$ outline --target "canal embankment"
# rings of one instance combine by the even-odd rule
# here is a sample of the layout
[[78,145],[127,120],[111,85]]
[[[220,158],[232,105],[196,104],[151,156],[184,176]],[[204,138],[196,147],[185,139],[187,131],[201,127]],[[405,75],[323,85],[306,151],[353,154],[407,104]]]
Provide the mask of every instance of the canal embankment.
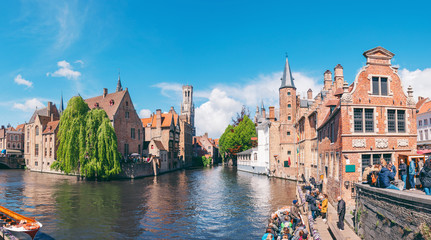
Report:
[[394,240],[403,239],[431,239],[431,198],[423,194],[414,193],[418,191],[402,191],[378,188],[372,187],[365,184],[356,184],[356,201],[355,228],[359,236],[363,239],[390,239]]

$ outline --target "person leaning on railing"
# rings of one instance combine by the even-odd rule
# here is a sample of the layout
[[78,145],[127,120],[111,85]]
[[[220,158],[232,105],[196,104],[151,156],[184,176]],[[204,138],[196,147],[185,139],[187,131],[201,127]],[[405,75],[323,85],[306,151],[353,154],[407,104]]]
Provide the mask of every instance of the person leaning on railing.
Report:
[[426,195],[431,195],[431,191],[430,193],[431,187],[431,160],[429,159],[425,162],[424,166],[420,172],[419,177]]

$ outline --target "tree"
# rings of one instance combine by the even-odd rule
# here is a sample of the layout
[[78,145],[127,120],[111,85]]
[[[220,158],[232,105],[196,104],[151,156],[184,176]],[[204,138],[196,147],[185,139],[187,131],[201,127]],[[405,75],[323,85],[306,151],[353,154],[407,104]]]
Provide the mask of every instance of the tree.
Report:
[[232,118],[232,122],[233,126],[235,126],[239,125],[239,123],[243,121],[243,120],[246,115],[249,119],[250,118],[250,114],[249,109],[244,106],[246,105],[243,105],[240,113],[237,113],[237,114],[236,118]]
[[223,160],[227,158],[231,158],[235,156],[239,152],[244,151],[251,148],[251,138],[257,136],[254,123],[250,119],[247,115],[244,115],[242,119],[237,126],[228,125],[224,132],[220,138],[219,142],[220,150],[219,150],[223,158]]
[[117,174],[121,171],[120,162],[120,155],[117,149],[117,140],[115,132],[105,111],[101,109],[94,109],[90,110],[87,105],[81,97],[73,97],[68,103],[67,107],[61,117],[59,125],[57,159],[51,166],[52,169],[60,170],[68,174],[72,172],[76,172],[88,178],[100,178],[107,179]]
[[204,167],[207,166],[209,166],[210,165],[212,161],[212,157],[208,157],[208,158],[204,156],[202,156],[202,163]]

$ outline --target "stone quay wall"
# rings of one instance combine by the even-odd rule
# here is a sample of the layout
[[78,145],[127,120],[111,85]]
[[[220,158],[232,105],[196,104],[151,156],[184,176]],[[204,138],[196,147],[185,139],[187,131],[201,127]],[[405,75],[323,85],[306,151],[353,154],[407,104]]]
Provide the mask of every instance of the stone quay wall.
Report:
[[389,239],[393,240],[400,239],[431,239],[431,197],[420,194],[415,194],[409,191],[402,191],[385,189],[372,187],[364,184],[356,184],[356,195],[355,230],[362,239]]

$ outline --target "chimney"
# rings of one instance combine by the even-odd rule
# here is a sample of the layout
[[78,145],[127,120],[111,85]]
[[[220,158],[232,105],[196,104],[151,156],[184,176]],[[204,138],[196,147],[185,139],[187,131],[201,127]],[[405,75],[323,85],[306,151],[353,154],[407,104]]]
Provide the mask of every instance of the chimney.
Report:
[[52,102],[48,101],[47,108],[47,116],[51,116]]
[[156,126],[157,128],[161,127],[161,120],[162,122],[161,115],[161,109],[157,109],[156,112]]
[[275,107],[271,106],[269,108],[269,120],[271,121],[275,121],[275,113],[274,108]]
[[51,118],[50,122],[51,121],[54,121],[54,114],[52,112],[50,116]]
[[169,113],[173,113],[174,111],[174,107],[172,105],[169,112]]
[[313,93],[311,87],[307,92],[307,96],[308,100],[312,100],[313,96]]
[[265,120],[266,118],[266,113],[265,108],[262,108],[262,116]]
[[334,69],[334,87],[335,85],[336,89],[341,88],[343,87],[344,81],[343,68],[339,63]]
[[330,70],[326,70],[324,74],[324,90],[329,90],[331,88],[332,82],[332,74]]
[[103,97],[105,98],[108,93],[108,89],[107,88],[103,88]]

